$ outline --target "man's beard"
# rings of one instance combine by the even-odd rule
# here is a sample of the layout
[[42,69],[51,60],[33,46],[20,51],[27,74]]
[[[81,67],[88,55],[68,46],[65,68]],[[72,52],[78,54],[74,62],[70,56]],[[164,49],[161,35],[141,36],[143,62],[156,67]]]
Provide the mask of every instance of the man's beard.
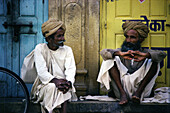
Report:
[[53,46],[58,48],[64,46],[64,44],[65,40],[61,41],[59,41],[58,44],[53,43]]
[[141,44],[139,40],[137,43],[133,43],[124,41],[121,47],[121,51],[124,52],[128,52],[126,51],[131,50],[135,51],[140,49],[141,48]]

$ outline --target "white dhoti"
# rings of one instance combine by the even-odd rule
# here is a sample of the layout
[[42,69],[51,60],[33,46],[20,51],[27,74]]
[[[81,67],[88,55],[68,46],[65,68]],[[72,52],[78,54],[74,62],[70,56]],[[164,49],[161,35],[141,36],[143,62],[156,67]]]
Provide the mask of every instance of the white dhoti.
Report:
[[[112,79],[110,78],[109,73],[108,71],[114,66],[114,62],[116,62],[118,69],[120,73],[120,75],[121,83],[126,93],[129,97],[130,99],[132,96],[132,94],[134,94],[138,87],[140,83],[144,78],[149,70],[152,64],[151,59],[146,59],[143,64],[138,70],[131,74],[128,73],[128,69],[123,65],[118,56],[115,56],[115,58],[111,60],[107,60],[102,62],[101,68],[98,76],[97,81],[101,83],[101,88],[105,87],[107,90],[110,90],[110,85],[112,85],[114,92],[116,97],[120,98],[120,94],[118,89],[116,85]],[[159,63],[158,65],[157,72],[150,82],[149,83],[145,88],[141,96],[141,100],[144,97],[148,97],[151,93],[151,91],[155,83],[155,81],[158,75],[160,68]]]
[[[42,44],[38,44],[35,49],[31,53],[34,62],[32,62],[31,66],[34,66],[31,68],[35,68],[36,71],[35,76],[36,74],[36,78],[32,87],[30,96],[32,101],[36,103],[40,103],[41,104],[42,112],[44,113],[45,111],[44,109],[48,110],[49,111],[47,112],[52,111],[56,108],[61,108],[61,104],[68,100],[74,101],[78,100],[77,99],[75,92],[76,92],[74,85],[76,69],[75,62],[72,50],[71,48],[65,45],[64,46],[59,48],[55,51],[49,49],[47,45],[48,44],[43,43]],[[59,90],[58,89],[55,85],[55,84],[50,82],[50,81],[55,78],[60,79],[64,79],[71,82],[72,84],[72,86],[67,93],[63,94],[63,92]],[[26,77],[27,75],[29,79],[29,75],[25,74]],[[23,71],[25,70],[24,68]]]
[[37,96],[37,102],[41,102],[39,103],[41,104],[43,108],[45,108],[49,111],[50,111],[56,108],[61,108],[61,104],[68,100],[72,97],[71,92],[69,91],[65,94],[62,93],[64,92],[59,91],[57,87],[56,87],[54,83],[47,83],[49,84],[45,85],[42,87],[41,88],[38,95]]

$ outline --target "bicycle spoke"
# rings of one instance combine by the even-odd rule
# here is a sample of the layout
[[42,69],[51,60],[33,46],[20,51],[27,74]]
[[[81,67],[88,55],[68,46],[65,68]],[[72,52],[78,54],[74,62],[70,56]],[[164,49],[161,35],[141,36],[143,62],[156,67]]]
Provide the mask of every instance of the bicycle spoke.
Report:
[[29,96],[28,91],[25,84],[24,83],[19,77],[19,76],[9,70],[5,69],[1,67],[0,68],[0,112],[3,113],[11,112],[16,113],[26,113],[29,102]]

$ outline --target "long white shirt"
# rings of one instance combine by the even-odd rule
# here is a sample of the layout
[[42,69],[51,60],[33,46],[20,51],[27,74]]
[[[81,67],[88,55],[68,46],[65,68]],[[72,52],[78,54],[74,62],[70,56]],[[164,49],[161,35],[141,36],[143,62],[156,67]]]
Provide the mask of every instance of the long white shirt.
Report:
[[[31,93],[31,97],[39,102],[40,100],[39,99],[41,98],[45,97],[39,92],[43,92],[40,90],[43,89],[44,91],[43,87],[47,86],[52,79],[55,78],[61,79],[65,79],[72,82],[72,84],[74,84],[75,79],[76,69],[75,62],[72,50],[69,46],[63,45],[65,46],[61,47],[54,51],[48,48],[47,44],[45,43],[41,43],[36,46],[34,50],[34,55],[35,65],[37,72],[37,77],[33,85]],[[72,86],[72,88],[68,93],[70,93],[71,95],[74,91],[75,93],[75,90],[74,86]],[[66,101],[63,95],[67,95],[67,93],[66,94],[64,94],[60,97],[55,97],[57,98],[61,98],[61,100]],[[55,107],[59,105],[57,103],[57,105]],[[51,103],[54,104],[54,103],[55,102]],[[44,104],[45,106],[45,101]],[[50,107],[49,109],[51,109]]]
[[[55,77],[60,79],[61,78],[65,78],[73,83],[74,83],[75,79],[75,75],[76,69],[75,62],[72,50],[71,48],[65,45],[54,51],[49,49],[47,45],[48,44],[42,43],[44,44],[38,44],[35,49],[34,52],[35,65],[37,70],[38,75],[42,83],[45,84],[49,83],[49,81],[50,81]],[[48,61],[49,63],[49,64],[47,63]],[[49,72],[50,70],[51,72],[51,73]],[[51,64],[50,66],[48,65]],[[50,69],[51,67],[51,71]]]

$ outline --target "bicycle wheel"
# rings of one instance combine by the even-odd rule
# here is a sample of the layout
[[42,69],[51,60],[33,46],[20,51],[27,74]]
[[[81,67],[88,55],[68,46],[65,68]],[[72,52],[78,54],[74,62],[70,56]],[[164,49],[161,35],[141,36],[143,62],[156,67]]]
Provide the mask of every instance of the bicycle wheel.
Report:
[[1,67],[0,68],[0,113],[26,113],[28,108],[29,102],[29,93],[25,84],[21,78],[15,73],[5,68]]

